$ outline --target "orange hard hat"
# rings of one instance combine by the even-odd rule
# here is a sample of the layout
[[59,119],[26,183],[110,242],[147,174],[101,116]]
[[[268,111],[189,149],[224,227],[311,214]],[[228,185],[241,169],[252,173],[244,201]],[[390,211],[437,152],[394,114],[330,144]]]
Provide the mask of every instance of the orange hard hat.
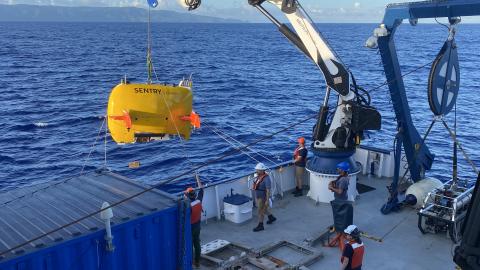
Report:
[[185,191],[184,193],[188,195],[190,193],[194,192],[195,191],[192,187],[188,187]]
[[305,142],[305,138],[303,137],[299,137],[297,141],[298,141],[298,143],[304,144]]

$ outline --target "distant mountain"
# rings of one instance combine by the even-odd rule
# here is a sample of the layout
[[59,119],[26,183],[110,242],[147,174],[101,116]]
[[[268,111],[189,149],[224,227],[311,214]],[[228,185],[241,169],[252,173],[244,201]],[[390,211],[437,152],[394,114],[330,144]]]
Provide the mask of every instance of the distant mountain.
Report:
[[[28,5],[0,5],[0,21],[31,22],[145,22],[147,19],[146,10],[141,8],[129,7],[76,7],[54,6]],[[243,21],[213,17],[163,10],[152,10],[151,15],[152,22],[185,23],[238,23]]]

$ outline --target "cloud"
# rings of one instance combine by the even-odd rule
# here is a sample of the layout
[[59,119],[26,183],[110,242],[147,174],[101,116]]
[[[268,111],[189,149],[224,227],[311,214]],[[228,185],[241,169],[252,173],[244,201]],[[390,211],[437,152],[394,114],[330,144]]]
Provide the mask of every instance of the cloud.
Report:
[[375,23],[379,23],[383,17],[384,7],[374,7],[370,8],[363,6],[354,4],[349,7],[331,8],[320,8],[316,6],[312,6],[305,10],[310,14],[312,18],[315,22],[330,23],[336,23],[340,22],[349,23],[364,22]]
[[322,9],[311,9],[310,11],[313,13],[323,14],[324,12],[324,10]]
[[[305,0],[305,8],[315,22],[331,23],[346,22],[350,23],[363,22],[379,23],[382,19],[384,12],[384,6],[374,6],[367,1],[355,0],[346,6],[341,7],[339,2],[327,5],[317,0]],[[252,22],[268,22],[268,20],[263,16],[253,7],[248,4],[247,0],[204,0],[200,8],[192,12],[194,14]],[[107,6],[118,7],[134,7],[147,8],[147,0],[0,0],[0,4],[25,4],[48,5],[71,6],[90,6],[103,7]],[[159,6],[155,10],[171,10],[179,12],[188,12],[178,4],[178,0],[158,0]],[[282,22],[287,22],[286,17],[282,14],[278,8],[266,3],[263,6]]]

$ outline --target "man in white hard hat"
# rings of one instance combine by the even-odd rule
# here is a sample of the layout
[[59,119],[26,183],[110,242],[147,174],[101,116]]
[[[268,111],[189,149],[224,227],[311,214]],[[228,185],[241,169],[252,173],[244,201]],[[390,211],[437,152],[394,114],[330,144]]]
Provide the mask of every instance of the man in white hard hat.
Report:
[[258,163],[255,168],[257,176],[253,184],[253,189],[255,194],[256,204],[258,211],[258,225],[252,231],[256,232],[264,230],[263,222],[265,213],[268,217],[267,224],[272,224],[276,219],[271,213],[269,209],[269,202],[271,186],[271,181],[269,176],[266,172],[267,168],[263,163]]
[[347,242],[341,256],[341,270],[361,270],[362,264],[363,263],[364,249],[365,248],[360,238],[360,232],[356,225],[349,225],[344,231],[346,236]]

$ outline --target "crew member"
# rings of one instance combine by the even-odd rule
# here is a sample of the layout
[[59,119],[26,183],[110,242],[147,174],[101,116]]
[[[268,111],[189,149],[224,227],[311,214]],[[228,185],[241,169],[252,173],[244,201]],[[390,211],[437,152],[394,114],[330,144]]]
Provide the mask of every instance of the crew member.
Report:
[[334,192],[334,196],[335,200],[346,201],[348,200],[348,190],[349,182],[350,178],[349,178],[348,174],[350,167],[348,162],[345,161],[338,164],[337,165],[337,171],[339,175],[338,176],[336,180],[330,182],[328,187],[330,191]]
[[190,200],[191,210],[191,223],[192,239],[194,254],[194,263],[195,267],[199,268],[200,266],[201,247],[200,244],[201,217],[202,211],[202,203],[204,192],[203,185],[201,182],[198,174],[195,174],[196,182],[197,182],[197,186],[200,190],[197,195],[194,188],[190,187],[185,190],[185,196]]
[[336,232],[336,236],[329,244],[329,246],[335,246],[338,244],[340,250],[344,250],[344,239],[345,237],[343,232],[347,227],[353,223],[353,207],[352,203],[348,199],[348,194],[349,178],[348,173],[350,169],[350,164],[346,161],[337,164],[337,170],[339,174],[336,180],[329,182],[328,189],[334,193],[334,200],[330,202],[332,207],[333,216],[334,222],[334,228]]
[[363,261],[364,251],[365,246],[363,244],[360,238],[360,232],[356,225],[349,225],[344,231],[346,236],[347,242],[341,256],[341,270],[361,270],[362,265]]
[[296,185],[295,191],[291,192],[293,193],[295,197],[302,196],[303,194],[303,179],[305,172],[306,162],[308,151],[305,146],[305,140],[303,137],[299,137],[297,141],[298,141],[298,147],[294,150],[294,155],[295,175]]
[[258,225],[252,231],[256,232],[264,230],[263,219],[264,221],[264,214],[268,215],[268,219],[267,224],[272,224],[276,219],[271,213],[269,209],[269,202],[271,186],[271,180],[269,176],[266,172],[267,167],[262,163],[258,163],[255,168],[257,176],[253,184],[253,189],[255,194],[256,204],[258,211]]

